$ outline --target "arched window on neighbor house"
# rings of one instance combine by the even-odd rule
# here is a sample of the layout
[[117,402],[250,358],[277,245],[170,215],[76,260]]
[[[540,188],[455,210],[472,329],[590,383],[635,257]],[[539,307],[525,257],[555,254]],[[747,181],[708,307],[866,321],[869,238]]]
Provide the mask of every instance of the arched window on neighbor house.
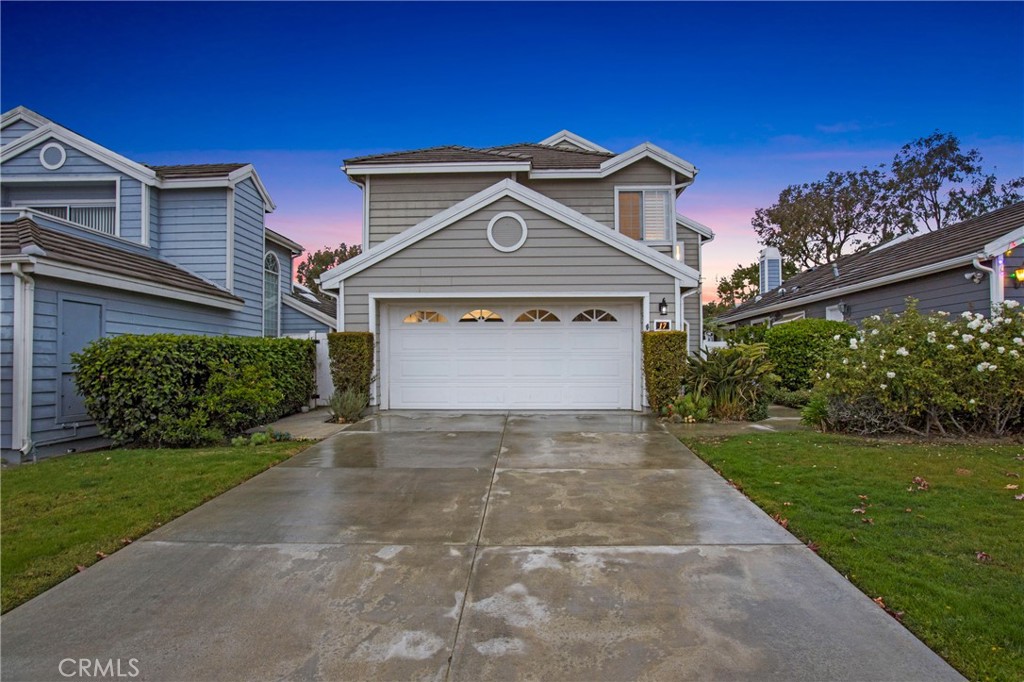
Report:
[[280,263],[275,253],[267,253],[264,260],[264,312],[263,335],[267,337],[279,337],[280,323]]

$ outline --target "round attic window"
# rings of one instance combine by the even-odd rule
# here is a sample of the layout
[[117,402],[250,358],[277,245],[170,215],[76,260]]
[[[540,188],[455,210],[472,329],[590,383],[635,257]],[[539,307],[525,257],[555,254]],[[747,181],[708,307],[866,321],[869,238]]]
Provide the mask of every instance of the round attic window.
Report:
[[63,146],[52,141],[41,148],[39,156],[40,162],[45,169],[54,170],[61,168],[66,161],[67,156],[66,151]]
[[518,214],[511,212],[503,212],[494,216],[490,221],[487,228],[487,237],[489,242],[496,250],[507,253],[516,251],[525,243],[527,236],[527,226],[525,222]]

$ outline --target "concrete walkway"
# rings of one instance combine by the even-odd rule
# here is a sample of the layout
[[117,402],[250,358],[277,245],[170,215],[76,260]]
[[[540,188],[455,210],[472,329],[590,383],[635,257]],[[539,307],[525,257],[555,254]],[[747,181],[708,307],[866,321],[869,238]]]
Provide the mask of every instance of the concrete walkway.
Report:
[[954,670],[648,418],[629,414],[457,414],[390,412],[363,421],[182,517],[3,617],[2,678],[11,680],[58,679],[62,659],[134,661],[142,680],[501,680],[935,680],[960,679]]
[[277,432],[289,433],[295,440],[321,440],[340,432],[348,426],[330,420],[330,410],[324,406],[310,411],[296,413],[282,418],[270,424],[251,429],[247,432],[250,433],[271,429]]

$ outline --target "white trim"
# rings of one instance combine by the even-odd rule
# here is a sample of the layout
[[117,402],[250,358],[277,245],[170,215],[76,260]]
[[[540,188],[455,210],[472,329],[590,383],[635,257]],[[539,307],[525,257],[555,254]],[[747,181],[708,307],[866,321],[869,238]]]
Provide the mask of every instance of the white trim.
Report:
[[376,247],[321,274],[321,288],[334,289],[337,282],[360,272],[453,223],[505,197],[510,197],[631,256],[665,273],[681,279],[689,286],[698,286],[699,272],[641,243],[624,236],[602,224],[552,199],[508,179],[504,179],[451,207],[392,237]]
[[676,213],[676,223],[704,237],[710,242],[715,238],[715,234],[712,229],[695,220],[677,212]]
[[[621,292],[581,291],[566,292],[558,291],[533,291],[529,292],[515,291],[433,292],[428,291],[408,292],[374,292],[368,293],[368,330],[375,335],[374,366],[378,368],[371,390],[371,403],[383,410],[389,409],[387,366],[380,361],[388,356],[388,335],[378,330],[378,303],[386,304],[390,301],[410,300],[487,299],[516,299],[546,301],[561,299],[631,299],[640,303],[641,315],[639,331],[648,330],[650,325],[650,291]],[[642,362],[639,333],[633,344],[633,373],[632,410],[639,411],[647,405],[643,385]],[[377,387],[380,387],[380,396],[377,400]]]
[[990,301],[990,312],[994,316],[998,306],[1001,306],[1005,299],[1005,259],[1004,254],[1000,253],[992,258],[992,271],[989,275]]
[[681,292],[682,286],[681,281],[677,278],[674,282],[674,287],[675,329],[679,330],[683,328],[684,316],[682,306],[683,297]]
[[150,197],[151,188],[145,184],[141,184],[140,188],[141,194],[141,242],[143,246],[150,246],[151,219],[150,210],[151,195]]
[[[527,225],[525,221],[519,214],[510,211],[506,211],[496,214],[489,222],[487,228],[487,239],[491,246],[500,252],[509,253],[514,252],[521,248],[526,241],[528,233]],[[493,237],[493,229],[496,223],[503,218],[509,218],[515,220],[520,226],[522,231],[520,237],[515,244],[508,246],[504,246],[498,243]]]
[[305,249],[302,245],[278,233],[273,232],[264,226],[264,237],[265,241],[269,241],[286,249],[291,253],[297,255],[302,253]]
[[944,271],[971,264],[977,254],[971,254],[927,265],[860,283],[853,284],[798,298],[743,312],[737,316],[724,315],[719,318],[722,322],[730,324],[746,320],[748,311],[751,315],[763,316],[769,313],[832,298],[836,298],[849,294],[876,288],[890,284]]
[[607,153],[612,154],[612,151],[604,147],[582,137],[566,129],[564,129],[546,138],[538,143],[542,145],[555,146],[562,142],[568,142],[582,149],[590,151]]
[[778,320],[770,321],[770,326],[772,327],[798,320],[806,319],[806,311],[802,310],[783,316]]
[[32,175],[6,175],[2,178],[4,184],[21,182],[34,183],[75,182],[113,182],[123,177],[117,174],[68,174],[50,175],[34,174]]
[[25,453],[31,448],[33,356],[34,324],[34,294],[35,282],[22,268],[22,263],[17,261],[10,264],[10,269],[14,276],[13,325],[13,354],[11,448]]
[[0,163],[9,160],[32,148],[36,144],[48,138],[52,138],[64,143],[127,175],[147,184],[154,185],[159,184],[155,171],[122,156],[54,123],[50,122],[0,148]]
[[0,118],[0,129],[3,129],[19,121],[25,121],[37,127],[37,128],[53,122],[23,106],[18,106],[3,114]]
[[368,251],[370,247],[370,195],[371,179],[369,175],[364,179],[363,193],[362,238],[362,251]]
[[[345,331],[346,327],[345,314],[345,300],[344,281],[340,281],[338,284],[337,295],[337,331]],[[323,292],[329,295],[332,295],[328,292]]]
[[498,173],[522,171],[530,171],[531,163],[527,161],[517,162],[506,162],[497,160],[493,162],[447,162],[403,164],[372,164],[340,167],[344,172],[361,176],[395,174],[457,173],[474,172],[491,172]]
[[1007,234],[985,245],[984,250],[986,255],[996,255],[1011,250],[1019,245],[1024,244],[1024,226],[1021,226]]
[[[51,142],[46,144],[40,149],[39,156],[39,162],[46,170],[57,170],[65,164],[67,159],[67,153],[65,147],[56,142]],[[60,153],[60,160],[54,164],[49,164],[45,159],[46,152],[50,149],[57,149]]]
[[234,293],[234,266],[235,244],[235,192],[233,188],[229,187],[226,193],[226,256],[225,285],[229,292]]
[[121,176],[118,176],[115,180],[115,205],[114,228],[114,236],[121,238],[121,229],[120,220],[122,211],[121,202],[122,197],[121,186]]
[[[276,209],[276,205],[273,201],[254,166],[251,164],[247,164],[228,174],[227,179],[232,187],[247,179],[251,179],[256,189],[264,203],[264,213],[271,213]],[[164,181],[163,186],[169,187],[173,187],[177,181],[173,180]]]
[[306,305],[289,295],[286,295],[281,297],[281,302],[285,305],[311,318],[328,326],[331,331],[337,329],[337,322],[329,316],[314,307]]
[[[224,309],[238,311],[244,307],[244,302],[236,302],[151,282],[128,276],[109,273],[101,273],[87,267],[64,263],[50,262],[40,258],[33,259],[35,275],[68,280],[108,288],[188,302]],[[11,261],[7,258],[0,258],[0,264],[6,265]]]
[[263,259],[261,263],[262,283],[262,292],[261,301],[263,313],[263,321],[261,326],[262,336],[267,337],[266,321],[265,317],[267,297],[267,274],[269,271],[267,267],[267,260],[270,256],[277,265],[276,275],[278,279],[274,289],[277,294],[277,314],[276,319],[277,323],[274,338],[280,337],[281,319],[281,302],[283,298],[282,291],[282,269],[281,260],[276,253],[265,249]]

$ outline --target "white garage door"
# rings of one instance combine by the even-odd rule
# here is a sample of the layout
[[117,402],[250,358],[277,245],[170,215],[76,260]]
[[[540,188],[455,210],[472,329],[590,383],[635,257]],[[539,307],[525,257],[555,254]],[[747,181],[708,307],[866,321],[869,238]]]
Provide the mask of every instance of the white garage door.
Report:
[[383,376],[386,405],[391,408],[478,409],[532,408],[537,409],[634,409],[634,378],[638,370],[639,304],[601,301],[557,302],[531,301],[513,302],[494,299],[461,303],[418,301],[388,303],[382,312],[386,337],[382,346]]

